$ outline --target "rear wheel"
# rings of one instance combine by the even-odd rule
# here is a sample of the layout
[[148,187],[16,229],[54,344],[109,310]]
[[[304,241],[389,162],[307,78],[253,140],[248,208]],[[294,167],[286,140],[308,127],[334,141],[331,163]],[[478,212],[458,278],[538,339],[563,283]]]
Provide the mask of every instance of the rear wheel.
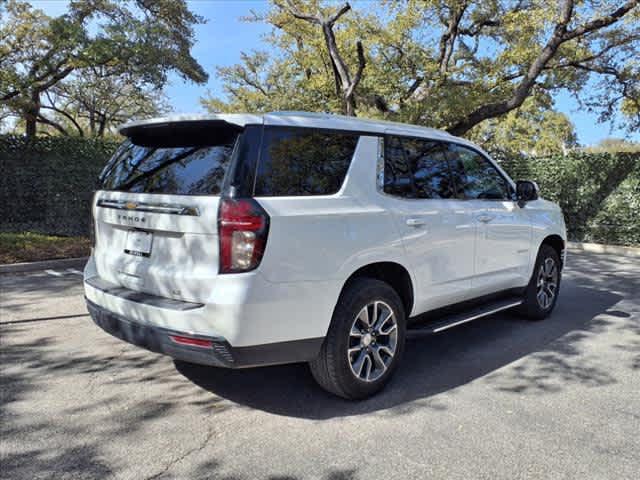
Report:
[[361,399],[372,395],[384,387],[397,367],[404,350],[406,326],[404,307],[398,295],[392,287],[378,279],[360,278],[353,281],[342,294],[335,309],[330,328],[318,357],[310,363],[311,371],[317,382],[325,389],[339,396],[349,399]]
[[540,248],[536,261],[532,277],[524,295],[524,303],[519,307],[519,311],[527,317],[534,320],[540,320],[546,318],[552,311],[557,301],[559,292],[561,276],[560,267],[560,259],[555,249],[548,245],[544,244]]

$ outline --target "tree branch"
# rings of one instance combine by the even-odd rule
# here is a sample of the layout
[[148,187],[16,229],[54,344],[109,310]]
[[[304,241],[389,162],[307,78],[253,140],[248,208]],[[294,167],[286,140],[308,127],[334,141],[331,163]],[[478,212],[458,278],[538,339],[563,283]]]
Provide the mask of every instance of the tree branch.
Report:
[[572,30],[566,32],[562,40],[566,41],[584,35],[588,33],[608,26],[614,23],[620,19],[634,8],[640,4],[640,0],[630,0],[609,15],[592,20]]
[[447,30],[442,36],[440,40],[440,53],[438,62],[441,75],[446,74],[450,60],[454,50],[455,43],[458,33],[458,29],[463,16],[468,6],[466,2],[459,6],[453,7],[447,23],[449,28]]
[[286,6],[278,1],[274,1],[275,5],[284,10],[289,12],[295,18],[319,25],[322,23],[322,19],[317,16],[305,14],[299,11],[296,7],[292,0],[286,0]]
[[44,124],[49,125],[53,127],[61,133],[66,136],[70,136],[69,135],[66,129],[65,129],[59,124],[41,115],[37,115],[37,122]]
[[80,137],[84,137],[84,131],[74,118],[68,113],[58,108],[51,105],[44,105],[40,107],[45,110],[50,110],[62,115],[70,121],[77,130]]
[[349,69],[340,53],[333,30],[333,26],[337,20],[351,9],[350,3],[345,3],[337,12],[327,18],[320,15],[311,15],[300,12],[296,7],[292,0],[287,0],[286,7],[278,1],[274,3],[280,8],[290,13],[295,18],[303,20],[321,27],[327,49],[329,53],[336,82],[336,92],[341,93],[346,115],[355,115],[355,89],[360,81],[366,64],[364,53],[361,41],[357,41],[358,68],[355,75],[352,79]]
[[567,28],[573,16],[574,10],[574,0],[565,0],[561,7],[560,18],[556,24],[553,33],[538,56],[530,65],[527,71],[509,99],[503,101],[486,104],[477,108],[446,130],[453,134],[461,135],[467,132],[471,128],[484,120],[502,115],[521,106],[535,84],[539,75],[545,70],[549,62],[556,54],[560,46],[565,42],[603,28],[612,24],[619,20],[640,2],[640,0],[631,0],[607,16],[595,19],[573,30]]
[[350,4],[347,2],[333,15],[324,21],[329,25],[333,26],[338,19],[343,15],[348,12],[351,8]]
[[366,61],[365,57],[362,43],[358,40],[356,44],[357,49],[358,63],[358,68],[354,77],[348,89],[347,96],[352,95],[356,87],[357,87],[361,80],[363,72],[366,66]]

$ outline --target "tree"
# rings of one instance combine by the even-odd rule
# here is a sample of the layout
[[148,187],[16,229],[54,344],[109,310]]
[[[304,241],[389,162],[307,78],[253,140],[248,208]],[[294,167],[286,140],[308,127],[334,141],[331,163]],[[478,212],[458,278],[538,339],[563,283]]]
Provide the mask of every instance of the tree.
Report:
[[556,154],[564,154],[577,146],[577,138],[573,124],[565,114],[553,110],[553,101],[548,95],[534,95],[527,98],[520,108],[512,111],[500,118],[492,118],[477,125],[467,134],[472,140],[482,145],[486,149],[495,153],[501,152],[507,154],[519,153],[528,156],[548,156]]
[[[245,54],[239,65],[217,69],[223,83],[225,98],[204,99],[202,103],[214,110],[266,110],[289,107],[316,110],[345,111],[345,87],[353,71],[361,71],[353,88],[353,112],[442,128],[461,136],[486,120],[498,118],[518,109],[533,95],[551,95],[559,89],[569,89],[585,107],[599,112],[605,121],[622,107],[630,116],[630,125],[637,121],[637,106],[640,101],[640,64],[636,61],[640,44],[640,0],[590,0],[579,2],[572,0],[476,0],[411,0],[381,4],[363,3],[358,10],[345,6],[327,6],[319,0],[303,2],[274,0],[265,15],[253,14],[250,20],[267,22],[274,28],[267,40],[272,48],[270,53],[256,51]],[[335,72],[340,63],[345,65],[348,77]]]
[[317,14],[307,14],[300,11],[292,0],[287,0],[285,5],[276,1],[275,3],[280,9],[284,10],[297,19],[319,26],[322,32],[326,48],[328,52],[335,81],[336,93],[342,97],[343,110],[346,115],[354,116],[356,107],[355,98],[355,90],[361,80],[363,71],[366,65],[362,43],[358,39],[356,46],[358,61],[358,68],[353,76],[338,47],[333,27],[340,18],[352,8],[348,3],[333,13],[324,13],[321,8],[316,7]]
[[27,3],[17,0],[9,0],[0,5],[0,102],[18,114],[24,120],[27,137],[35,135],[37,121],[41,119],[42,95],[80,69],[106,67],[115,75],[131,74],[157,89],[165,85],[169,71],[176,71],[186,79],[201,83],[206,81],[207,75],[190,53],[194,38],[193,26],[204,20],[190,12],[184,0],[136,0],[132,2],[121,2],[114,0],[71,0],[66,14],[52,18]]
[[165,97],[161,90],[152,85],[146,84],[140,79],[130,75],[113,75],[106,67],[95,67],[80,70],[45,92],[42,99],[41,112],[36,120],[41,124],[49,126],[64,135],[95,136],[102,137],[106,134],[115,133],[115,128],[123,122],[136,118],[156,116],[169,110]]
[[605,138],[598,143],[597,145],[585,148],[585,151],[593,153],[618,153],[622,152],[635,153],[640,153],[640,143],[631,142],[620,138]]

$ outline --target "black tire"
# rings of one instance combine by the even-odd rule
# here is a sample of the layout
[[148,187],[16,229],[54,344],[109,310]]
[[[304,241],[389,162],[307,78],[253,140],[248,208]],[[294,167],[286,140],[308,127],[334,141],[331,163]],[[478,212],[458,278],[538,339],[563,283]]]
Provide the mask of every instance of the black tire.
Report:
[[[391,286],[379,280],[364,277],[353,280],[342,293],[336,306],[328,332],[317,358],[310,362],[310,368],[314,378],[324,389],[334,394],[347,399],[361,399],[371,396],[382,389],[389,380],[400,361],[404,351],[406,331],[406,320],[404,306],[399,296]],[[383,342],[389,342],[387,334],[379,333],[380,337],[375,337],[372,344],[367,343],[366,334],[353,336],[351,328],[366,325],[357,320],[361,312],[367,307],[367,319],[374,306],[385,314],[377,314],[378,319],[386,316],[387,308],[391,309],[394,317],[390,317],[390,325],[395,320],[396,329],[388,328],[397,333],[395,337],[395,355],[389,356],[385,353],[386,359],[389,363],[386,369],[375,367],[381,363],[375,361],[375,355],[370,349],[384,347]],[[368,376],[372,369],[376,368],[379,376],[372,375],[369,381],[356,376],[352,363],[358,363],[359,355],[370,356],[368,362],[359,362],[360,369],[363,376]],[[358,352],[349,355],[348,350],[358,336],[356,348],[363,349]],[[363,363],[368,363],[369,373],[363,367]],[[381,359],[380,352],[376,358]],[[371,341],[371,333],[367,341]],[[363,327],[362,332],[368,331]]]
[[[524,303],[517,308],[518,312],[524,316],[532,320],[541,320],[547,318],[551,313],[555,306],[560,292],[561,274],[561,268],[560,259],[555,249],[548,245],[544,244],[540,248],[537,257],[532,276],[524,294]],[[538,299],[540,276],[542,275],[546,276],[543,271],[545,262],[551,262],[552,260],[555,270],[556,285],[553,296],[548,304]],[[546,280],[549,286],[552,283],[548,280]],[[549,292],[548,287],[546,291],[548,298]]]

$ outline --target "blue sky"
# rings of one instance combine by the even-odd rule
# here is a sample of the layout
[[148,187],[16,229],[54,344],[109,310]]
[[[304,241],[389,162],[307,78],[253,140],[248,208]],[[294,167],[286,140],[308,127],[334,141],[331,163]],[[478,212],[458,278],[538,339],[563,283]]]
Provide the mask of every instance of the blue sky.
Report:
[[[193,55],[210,74],[209,82],[205,85],[197,85],[183,81],[172,75],[170,84],[166,91],[173,109],[179,113],[198,112],[203,110],[198,100],[209,93],[221,94],[221,83],[215,78],[215,66],[231,65],[239,62],[241,52],[263,47],[262,36],[269,31],[268,26],[258,23],[241,22],[240,17],[247,15],[251,9],[258,11],[265,10],[267,3],[262,0],[190,0],[191,10],[207,19],[207,23],[196,28],[197,41],[193,50]],[[556,108],[568,115],[575,126],[580,143],[586,145],[594,144],[604,138],[614,136],[640,142],[640,131],[630,135],[621,130],[611,129],[610,124],[598,124],[596,115],[581,110],[568,92],[561,92],[556,97]],[[67,0],[33,0],[31,4],[51,15],[58,15],[65,12]]]

